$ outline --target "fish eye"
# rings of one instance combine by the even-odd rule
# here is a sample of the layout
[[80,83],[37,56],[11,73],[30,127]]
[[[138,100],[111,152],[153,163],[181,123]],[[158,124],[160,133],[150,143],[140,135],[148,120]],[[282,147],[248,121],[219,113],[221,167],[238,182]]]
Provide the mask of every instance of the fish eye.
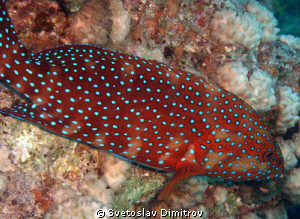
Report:
[[264,161],[265,160],[269,160],[271,157],[272,159],[273,153],[274,152],[266,152],[263,156]]

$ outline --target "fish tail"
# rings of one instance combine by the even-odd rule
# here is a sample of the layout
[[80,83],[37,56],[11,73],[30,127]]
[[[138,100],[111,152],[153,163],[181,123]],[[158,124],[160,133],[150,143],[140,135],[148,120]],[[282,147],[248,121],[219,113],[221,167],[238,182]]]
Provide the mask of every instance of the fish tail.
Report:
[[12,75],[15,69],[20,69],[20,65],[24,63],[27,55],[30,53],[22,44],[18,38],[18,37],[12,23],[5,4],[5,0],[0,0],[0,80],[5,83],[10,84],[12,78],[17,75]]

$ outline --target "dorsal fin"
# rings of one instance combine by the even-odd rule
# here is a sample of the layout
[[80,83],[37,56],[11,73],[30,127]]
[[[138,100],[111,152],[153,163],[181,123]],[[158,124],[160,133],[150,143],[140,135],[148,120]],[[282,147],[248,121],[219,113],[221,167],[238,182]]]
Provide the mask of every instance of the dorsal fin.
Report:
[[[1,82],[11,86],[16,78],[20,78],[18,70],[19,69],[23,71],[24,67],[21,68],[20,66],[24,65],[25,60],[29,57],[30,52],[23,46],[18,37],[15,31],[7,10],[5,4],[5,0],[0,0],[0,40],[1,38],[0,47],[0,78]],[[12,88],[16,89],[13,85]]]

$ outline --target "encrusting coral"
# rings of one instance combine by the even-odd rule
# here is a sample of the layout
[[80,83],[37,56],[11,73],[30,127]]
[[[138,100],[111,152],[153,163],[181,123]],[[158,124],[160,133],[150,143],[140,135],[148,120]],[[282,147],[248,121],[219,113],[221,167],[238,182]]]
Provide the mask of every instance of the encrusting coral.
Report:
[[262,35],[261,25],[254,16],[246,12],[242,15],[237,15],[237,12],[230,10],[221,10],[223,11],[216,12],[213,16],[213,18],[210,24],[211,31],[211,35],[214,39],[219,41],[224,44],[232,44],[236,43],[240,44],[244,46],[248,49],[252,49],[256,47],[260,44],[260,39]]
[[267,72],[257,68],[252,74],[250,77],[246,92],[244,96],[245,101],[251,105],[255,110],[265,111],[265,112],[270,110],[277,102],[276,103],[275,91],[273,87],[275,81]]
[[110,1],[110,5],[109,7],[112,12],[113,16],[112,17],[112,23],[113,21],[112,29],[110,35],[111,38],[114,44],[122,43],[129,32],[130,28],[130,24],[131,18],[129,15],[128,11],[125,10],[123,6],[123,2],[120,0],[112,0]]
[[55,204],[50,207],[45,214],[45,218],[49,219],[64,218],[97,218],[96,211],[101,208],[106,213],[104,218],[108,218],[108,210],[112,208],[114,200],[114,193],[121,188],[121,187],[129,177],[128,172],[130,165],[129,163],[111,155],[107,155],[107,159],[105,163],[104,172],[103,176],[99,179],[97,174],[91,173],[85,174],[83,180],[78,185],[76,190],[69,187],[63,187],[59,189],[54,193],[53,198]]
[[231,92],[240,97],[242,97],[246,91],[248,82],[247,73],[248,75],[248,68],[243,66],[241,62],[229,62],[231,63],[227,63],[221,67],[217,68],[216,75],[215,79],[217,83],[218,84],[225,89]]
[[290,87],[286,86],[282,86],[280,87],[279,88],[279,99],[280,97],[279,104],[279,113],[278,117],[276,121],[276,130],[281,133],[283,133],[287,131],[287,129],[294,126],[296,122],[298,122],[300,118],[299,119],[298,113],[300,110],[300,101],[299,96],[297,93],[293,93],[292,89]]
[[120,159],[114,156],[107,156],[107,160],[104,164],[104,172],[103,179],[107,184],[108,186],[114,190],[116,190],[120,189],[123,183],[129,178],[130,178],[130,163],[126,161]]
[[181,183],[181,184],[178,191],[173,192],[168,200],[168,202],[172,202],[172,209],[177,210],[184,208],[189,208],[196,205],[201,203],[203,198],[204,192],[208,186],[209,185],[205,177],[200,177],[196,176],[188,179]]
[[[82,195],[78,196],[76,195],[64,200],[60,203],[57,203],[51,206],[51,207],[45,214],[44,218],[47,219],[59,219],[64,218],[75,219],[82,218],[89,219],[93,219],[97,218],[97,217],[96,213],[98,209],[102,209],[108,216],[108,210],[113,207],[110,203],[106,205],[96,199],[95,199],[90,196],[86,196]],[[107,215],[106,217],[102,217],[105,218],[109,218]]]
[[272,106],[276,105],[276,101],[275,92],[273,86],[275,80],[264,71],[258,68],[253,72],[248,80],[248,68],[243,66],[242,62],[230,62],[218,68],[215,75],[215,79],[218,84],[225,89],[235,94],[244,100],[256,110],[265,111],[270,110]]
[[279,28],[277,28],[277,21],[271,12],[267,10],[264,6],[260,5],[257,1],[251,1],[246,7],[248,12],[240,13],[238,14],[237,12],[230,9],[228,10],[224,9],[215,13],[210,23],[211,35],[214,39],[219,41],[224,44],[232,44],[236,43],[240,44],[244,46],[248,49],[252,49],[258,46],[262,42],[269,42],[274,41],[278,39],[277,33],[279,32]]
[[284,141],[282,137],[277,137],[276,140],[279,145],[280,146],[284,161],[284,166],[285,170],[290,170],[295,167],[298,161],[297,157],[296,157],[295,153],[297,149],[297,144],[296,146],[292,140],[288,140]]
[[82,6],[77,12],[70,15],[68,19],[69,27],[65,31],[70,39],[72,43],[90,44],[103,46],[107,43],[110,38],[114,44],[122,43],[129,32],[130,28],[130,22],[131,18],[128,12],[124,9],[123,4],[121,0],[113,0],[109,2],[97,0],[93,0],[91,1],[86,1]]
[[24,45],[30,50],[35,52],[55,46],[59,45],[64,41],[63,34],[64,28],[67,22],[66,15],[62,11],[61,7],[57,1],[39,0],[32,1],[32,0],[11,0],[7,2],[7,7],[10,13],[10,15],[15,27],[18,31],[18,36]]
[[300,39],[299,37],[295,37],[291,35],[280,35],[279,38],[280,41],[297,50],[300,50]]
[[277,33],[281,30],[275,26],[279,25],[278,24],[278,23],[272,12],[268,11],[268,9],[257,2],[252,0],[247,5],[247,11],[250,13],[255,15],[257,21],[259,21],[261,25],[262,29],[262,34],[261,41],[264,42],[269,42],[274,41],[278,39]]
[[1,174],[0,172],[0,198],[1,198],[3,193],[6,189],[9,182],[6,175],[5,174]]
[[109,36],[108,30],[110,23],[109,16],[110,18],[110,12],[104,2],[99,0],[89,1],[85,2],[78,12],[72,14],[68,17],[68,21],[69,27],[65,31],[69,36],[72,43],[92,44],[97,45],[102,45],[106,43],[108,39],[108,34]]
[[99,179],[98,180],[98,175],[93,173],[89,173],[85,174],[83,179],[76,188],[83,194],[86,195],[91,196],[97,200],[98,200],[106,204],[108,203],[112,203],[113,201],[113,193],[114,193],[112,189],[107,189],[108,185],[103,178]]
[[222,204],[227,200],[228,196],[228,191],[226,187],[222,186],[216,186],[213,191],[213,196],[215,200],[218,205],[221,204]]
[[300,159],[300,134],[298,133],[296,133],[292,135],[292,139],[285,140],[284,141],[282,137],[277,137],[276,140],[278,143],[281,149],[283,155],[285,167],[286,170],[290,170],[296,166],[298,162],[298,159]]
[[285,198],[291,202],[296,205],[300,205],[300,168],[295,168],[291,170],[287,176],[287,180],[285,184],[283,189],[283,193],[285,196]]

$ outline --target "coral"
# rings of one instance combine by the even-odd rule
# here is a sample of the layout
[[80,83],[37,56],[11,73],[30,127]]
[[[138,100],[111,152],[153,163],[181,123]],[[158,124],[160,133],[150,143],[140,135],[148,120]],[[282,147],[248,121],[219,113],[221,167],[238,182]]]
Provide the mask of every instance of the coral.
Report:
[[300,39],[299,37],[295,37],[291,35],[280,35],[279,38],[280,41],[297,50],[300,50]]
[[69,36],[72,43],[92,44],[97,45],[102,45],[106,43],[108,39],[108,30],[110,22],[109,20],[110,12],[106,7],[107,7],[103,1],[97,0],[88,1],[81,7],[79,11],[69,16],[68,20],[69,26],[65,31]]
[[67,21],[66,16],[62,11],[60,6],[57,1],[47,0],[34,0],[36,1],[26,0],[15,1],[7,1],[7,7],[11,17],[20,39],[25,46],[30,50],[34,52],[49,48],[55,46],[59,45],[66,41],[63,35],[63,31]]
[[113,15],[111,19],[113,23],[112,28],[112,32],[111,30],[110,36],[114,44],[116,44],[120,43],[124,40],[126,36],[129,32],[130,28],[130,21],[131,19],[128,12],[124,9],[123,4],[121,0],[112,0],[111,2],[110,0],[110,5],[109,7],[112,12]]
[[294,143],[296,148],[295,154],[300,160],[300,135],[299,133],[295,133],[294,135],[293,133],[292,139]]
[[238,96],[243,96],[246,90],[248,82],[247,73],[248,75],[248,69],[242,65],[242,62],[229,62],[231,63],[227,63],[221,67],[217,68],[216,75],[215,79],[218,84],[225,89],[233,93]]
[[288,216],[283,204],[280,204],[276,206],[271,208],[264,209],[265,218],[268,219],[288,219]]
[[298,122],[300,118],[299,119],[298,113],[300,109],[300,100],[298,94],[293,92],[291,88],[287,86],[282,86],[280,87],[279,88],[279,94],[280,98],[279,103],[279,113],[278,117],[276,121],[276,130],[281,133],[283,133],[287,131],[287,129],[294,126],[296,122]]
[[224,10],[216,12],[213,16],[213,18],[210,23],[211,33],[212,38],[219,41],[224,44],[232,44],[236,43],[240,44],[244,46],[248,49],[252,49],[260,44],[260,40],[262,36],[262,31],[261,24],[256,20],[255,16],[246,12],[241,15],[237,15],[236,11],[230,10]]
[[172,209],[178,210],[182,208],[189,208],[198,204],[201,203],[203,198],[204,192],[208,186],[208,183],[205,177],[193,176],[195,177],[191,177],[183,182],[178,187],[178,191],[173,192],[168,200],[168,202],[172,202]]
[[252,106],[255,110],[268,111],[270,110],[272,106],[276,105],[276,101],[275,92],[273,87],[274,83],[274,80],[267,72],[260,69],[256,69],[250,77],[250,79],[247,87],[247,91],[243,98],[246,102]]
[[278,38],[277,33],[281,30],[275,26],[279,24],[278,23],[272,12],[268,11],[267,8],[261,5],[256,1],[251,0],[249,4],[247,4],[247,11],[255,15],[257,22],[258,20],[261,24],[262,30],[262,34],[261,41],[264,42],[269,42],[277,40]]
[[54,193],[53,198],[55,204],[48,209],[45,215],[45,218],[55,218],[66,217],[68,214],[73,216],[69,218],[76,218],[80,217],[93,218],[96,216],[95,213],[97,209],[101,209],[106,212],[106,215],[108,215],[107,210],[111,208],[113,204],[114,200],[114,193],[121,188],[129,176],[128,170],[130,169],[130,164],[112,155],[107,154],[105,163],[104,168],[104,173],[102,177],[98,179],[98,175],[94,173],[86,173],[83,178],[83,180],[78,183],[77,190],[75,190],[69,187],[61,187]]
[[78,190],[82,192],[83,194],[88,195],[106,204],[107,203],[112,203],[113,201],[113,190],[106,187],[108,186],[104,179],[103,178],[99,179],[98,180],[98,175],[93,173],[87,173],[86,175],[85,173],[83,180],[79,183],[78,188]]
[[278,39],[277,33],[279,32],[279,28],[276,28],[277,24],[277,21],[272,13],[265,8],[256,1],[252,1],[246,6],[247,12],[238,14],[231,9],[227,10],[224,9],[215,13],[210,23],[211,35],[214,39],[219,41],[224,44],[232,44],[236,43],[240,44],[244,46],[248,49],[252,49],[258,46],[262,42],[269,42],[274,41]]
[[66,199],[62,202],[57,204],[55,204],[48,209],[44,216],[45,219],[54,219],[67,218],[72,219],[83,218],[90,219],[99,218],[96,214],[96,213],[98,209],[102,209],[106,216],[102,218],[109,218],[108,215],[108,210],[113,207],[112,206],[111,204],[104,204],[96,199],[95,199],[90,196],[73,196],[71,197]]
[[[198,211],[202,213],[202,214],[201,218],[205,219],[209,217],[208,216],[209,213],[207,209],[204,204],[200,204],[196,205],[189,209],[190,211],[194,211],[198,212]],[[199,218],[199,216],[197,217],[189,217],[192,218]]]
[[243,66],[242,62],[230,62],[217,69],[215,79],[217,83],[225,89],[235,94],[246,101],[250,105],[256,110],[266,111],[270,110],[272,106],[276,104],[275,92],[273,88],[274,80],[268,73],[258,68],[253,72],[249,80],[247,76],[248,74],[248,68]]
[[282,137],[277,137],[276,140],[279,145],[283,156],[284,162],[284,166],[285,170],[290,170],[295,167],[298,161],[296,155],[295,157],[295,152],[297,148],[297,147],[292,140],[288,140],[284,141]]
[[157,191],[162,185],[162,181],[163,177],[159,175],[151,173],[151,177],[147,171],[144,175],[140,175],[141,170],[136,173],[138,174],[134,174],[126,183],[126,185],[123,185],[121,189],[115,194],[114,205],[114,209],[119,210],[131,209],[134,203],[148,202],[148,201],[156,195],[153,191]]
[[[135,51],[128,51],[129,54],[132,53],[133,53],[138,56],[144,58],[152,60],[155,60],[163,62],[164,60],[164,56],[162,52],[159,48],[156,48],[151,50],[147,49],[145,45],[141,44],[142,45],[138,45],[134,50]],[[128,50],[128,48],[126,49]]]
[[115,156],[109,156],[104,164],[104,173],[103,178],[109,187],[113,189],[113,190],[117,190],[121,188],[121,187],[128,178],[130,178],[130,172],[129,174],[130,168],[130,163],[119,158]]
[[10,151],[7,146],[1,145],[0,148],[0,171],[5,172],[9,171],[13,171],[17,169],[17,167],[13,164],[9,158],[10,154]]
[[[9,131],[15,134],[13,135],[5,135],[3,139],[10,151],[9,155],[10,155],[9,160],[4,162],[8,163],[10,159],[13,163],[24,172],[29,172],[33,171],[35,175],[49,170],[49,168],[54,172],[56,177],[58,178],[70,172],[77,173],[82,170],[79,168],[87,168],[86,165],[81,164],[82,166],[79,165],[81,159],[75,153],[76,143],[63,138],[59,138],[39,128],[27,123],[21,123],[11,119],[9,123],[10,127]],[[90,157],[90,153],[86,153],[81,157]]]
[[215,186],[212,192],[214,198],[217,205],[223,204],[227,199],[228,195],[228,189],[223,186],[217,185],[219,186]]
[[78,195],[82,194],[81,193],[69,187],[63,187],[59,188],[59,189],[54,192],[56,193],[54,193],[52,198],[53,198],[54,203],[62,203],[63,201],[68,199],[72,197],[73,196]]
[[0,174],[0,197],[1,199],[2,195],[6,189],[9,182],[6,175],[4,174]]
[[287,176],[287,179],[283,189],[283,193],[285,196],[285,198],[291,202],[296,205],[300,205],[300,168],[295,168],[291,170]]
[[264,207],[263,211],[262,211],[258,213],[251,212],[243,215],[241,218],[242,219],[259,219],[263,218],[268,219],[288,219],[286,209],[285,211],[284,206],[283,204],[279,204],[279,205],[268,207],[266,210]]
[[84,175],[83,180],[79,183],[77,191],[69,187],[63,187],[59,189],[54,193],[53,198],[55,204],[50,207],[45,214],[44,218],[54,219],[59,218],[97,218],[96,211],[101,208],[108,216],[108,209],[111,209],[114,198],[114,195],[112,189],[107,188],[107,185],[103,179],[98,179],[98,174],[88,173]]
[[76,12],[80,9],[82,5],[85,1],[86,0],[61,0],[61,4],[62,3],[64,7],[67,11],[73,13],[71,12]]
[[260,217],[256,214],[253,212],[252,212],[242,215],[241,219],[261,219],[261,217]]
[[1,177],[6,177],[8,181],[7,186],[5,186],[5,191],[0,199],[0,218],[15,218],[13,219],[29,218],[33,215],[38,215],[38,208],[35,197],[31,190],[35,189],[38,186],[36,177],[35,177],[21,173],[18,171],[8,171],[5,176],[1,174],[0,186],[4,191],[4,184],[1,183],[6,183],[6,180]]

